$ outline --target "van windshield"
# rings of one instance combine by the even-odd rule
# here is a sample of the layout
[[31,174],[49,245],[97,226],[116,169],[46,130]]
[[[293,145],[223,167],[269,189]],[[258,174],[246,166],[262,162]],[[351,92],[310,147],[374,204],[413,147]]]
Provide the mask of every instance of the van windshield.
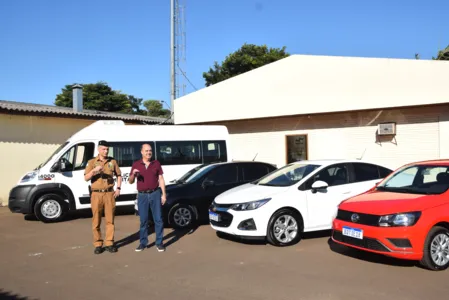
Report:
[[39,170],[41,167],[45,165],[58,153],[69,143],[67,140],[66,142],[59,146],[51,155],[46,161],[42,163],[37,167],[36,166],[35,170]]
[[441,194],[449,189],[449,167],[440,165],[414,165],[402,168],[392,174],[383,182],[377,186],[376,190],[402,193],[423,194]]
[[257,181],[252,183],[255,184],[267,186],[290,186],[298,182],[308,175],[320,166],[312,164],[297,164],[293,163],[285,166],[275,171],[268,174]]

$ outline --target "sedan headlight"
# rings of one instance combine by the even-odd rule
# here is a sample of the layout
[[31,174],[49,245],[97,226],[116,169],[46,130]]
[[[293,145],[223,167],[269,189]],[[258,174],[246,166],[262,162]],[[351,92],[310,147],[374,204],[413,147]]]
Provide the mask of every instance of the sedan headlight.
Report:
[[406,226],[413,226],[419,219],[421,215],[421,212],[411,212],[407,213],[402,213],[386,215],[380,217],[378,222],[379,226],[384,227]]
[[270,200],[272,199],[270,198],[267,198],[259,200],[250,202],[235,204],[230,208],[236,211],[241,211],[254,210],[262,206]]
[[36,177],[37,173],[38,172],[33,171],[28,173],[22,178],[20,182],[22,183],[30,181]]

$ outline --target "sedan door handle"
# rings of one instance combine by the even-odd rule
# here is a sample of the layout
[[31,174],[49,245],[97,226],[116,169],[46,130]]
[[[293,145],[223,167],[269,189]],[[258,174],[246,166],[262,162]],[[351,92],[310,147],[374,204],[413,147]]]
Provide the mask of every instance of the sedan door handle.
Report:
[[352,191],[346,191],[344,192],[342,193],[344,194],[348,194]]

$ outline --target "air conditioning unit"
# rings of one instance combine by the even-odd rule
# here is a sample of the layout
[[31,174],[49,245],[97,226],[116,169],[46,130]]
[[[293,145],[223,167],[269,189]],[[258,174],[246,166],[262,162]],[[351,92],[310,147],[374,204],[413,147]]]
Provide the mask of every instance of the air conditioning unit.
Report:
[[382,136],[389,135],[396,135],[396,123],[392,122],[390,123],[384,123],[378,124],[378,135]]

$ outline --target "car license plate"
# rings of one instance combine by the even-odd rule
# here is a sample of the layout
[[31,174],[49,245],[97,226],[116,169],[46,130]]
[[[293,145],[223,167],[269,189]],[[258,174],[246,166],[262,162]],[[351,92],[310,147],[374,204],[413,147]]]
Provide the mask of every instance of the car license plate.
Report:
[[209,216],[210,220],[212,220],[218,222],[220,221],[220,215],[219,215],[216,213],[209,211]]
[[343,226],[343,230],[342,233],[343,235],[359,239],[363,239],[363,230],[354,228],[346,227],[348,226]]

